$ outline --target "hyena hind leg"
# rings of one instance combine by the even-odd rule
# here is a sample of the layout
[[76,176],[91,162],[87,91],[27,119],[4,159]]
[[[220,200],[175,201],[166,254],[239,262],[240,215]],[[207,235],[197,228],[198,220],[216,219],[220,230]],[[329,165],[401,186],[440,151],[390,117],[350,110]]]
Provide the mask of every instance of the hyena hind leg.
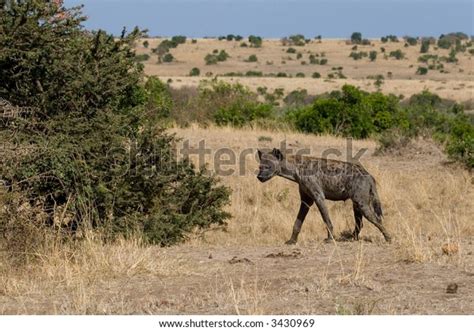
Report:
[[380,230],[384,237],[387,242],[391,242],[391,236],[385,228],[381,221],[382,220],[376,216],[375,213],[369,206],[365,205],[358,205],[358,206],[362,213],[365,218],[373,224]]

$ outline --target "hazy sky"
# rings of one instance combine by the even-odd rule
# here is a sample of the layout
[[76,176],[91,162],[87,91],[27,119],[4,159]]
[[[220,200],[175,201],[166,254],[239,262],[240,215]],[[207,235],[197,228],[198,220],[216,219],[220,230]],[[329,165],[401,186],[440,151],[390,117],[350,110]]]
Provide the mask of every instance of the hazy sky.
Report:
[[364,37],[379,37],[386,34],[426,36],[438,36],[442,33],[460,31],[473,35],[473,0],[467,0],[312,0],[134,0],[65,0],[66,6],[85,4],[84,10],[89,19],[85,26],[92,29],[104,29],[118,35],[124,26],[130,29],[137,25],[142,28],[148,28],[150,35],[172,36],[180,34],[192,37],[217,36],[231,33],[246,36],[250,34],[260,35],[264,37],[280,37],[300,32],[310,38],[320,34],[324,37],[349,37],[353,31],[362,32]]

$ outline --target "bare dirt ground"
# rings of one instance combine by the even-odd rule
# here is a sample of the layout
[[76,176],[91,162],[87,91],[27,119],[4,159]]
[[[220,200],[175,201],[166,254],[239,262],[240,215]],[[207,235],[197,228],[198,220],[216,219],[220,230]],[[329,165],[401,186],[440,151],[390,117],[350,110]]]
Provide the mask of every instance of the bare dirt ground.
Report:
[[[173,260],[174,270],[170,270],[171,276],[150,273],[117,277],[84,285],[80,295],[75,291],[71,292],[62,284],[46,293],[32,293],[26,298],[18,299],[0,296],[2,314],[32,313],[39,314],[63,313],[134,314],[472,314],[474,305],[474,269],[460,266],[453,262],[458,258],[444,257],[442,262],[413,263],[397,259],[397,244],[390,245],[380,242],[363,242],[338,242],[334,244],[323,244],[318,241],[310,242],[294,247],[279,245],[256,247],[177,247],[154,251],[157,259]],[[474,263],[474,246],[472,242],[467,242],[462,244],[466,255],[464,263],[472,267]],[[457,293],[447,293],[447,286],[454,283],[458,285]]]
[[[258,165],[252,154],[247,158],[246,173],[222,176],[222,182],[233,189],[232,204],[228,207],[233,216],[226,228],[193,235],[187,243],[170,248],[148,247],[132,241],[104,244],[93,239],[82,241],[73,250],[53,248],[39,256],[41,262],[25,267],[14,268],[0,260],[0,314],[307,314],[474,314],[474,194],[472,173],[448,163],[438,147],[430,142],[421,140],[407,146],[401,155],[374,155],[376,144],[370,140],[353,141],[354,154],[362,148],[368,149],[361,159],[362,164],[375,176],[385,215],[384,223],[395,239],[388,245],[372,225],[365,223],[361,241],[339,241],[323,244],[326,232],[319,213],[312,207],[304,225],[297,246],[287,246],[282,244],[288,239],[299,205],[296,185],[279,177],[260,185],[253,172]],[[316,157],[329,148],[345,151],[348,142],[340,138],[258,130],[191,126],[173,129],[176,134],[188,140],[195,147],[202,138],[213,152],[224,146],[238,152],[248,148],[277,146],[284,138],[290,146],[308,147]],[[327,204],[339,240],[342,234],[353,229],[354,225],[350,201]],[[212,164],[212,154],[207,161]]]
[[[385,93],[392,93],[407,97],[426,89],[443,97],[461,102],[468,102],[474,100],[474,68],[472,55],[467,52],[457,54],[458,63],[444,63],[444,72],[430,69],[427,75],[416,75],[417,67],[427,65],[417,61],[420,54],[420,45],[404,47],[404,41],[383,43],[378,40],[371,40],[371,45],[364,46],[359,45],[357,51],[377,51],[378,55],[376,61],[370,61],[367,57],[356,61],[349,57],[353,46],[341,39],[323,39],[320,44],[316,39],[303,46],[283,46],[281,41],[276,39],[265,39],[261,48],[240,47],[240,42],[212,39],[198,39],[194,45],[190,40],[169,52],[176,58],[172,63],[158,63],[158,56],[151,53],[151,49],[157,46],[163,39],[150,38],[148,48],[143,47],[140,42],[137,46],[137,54],[150,53],[150,59],[144,63],[146,74],[158,76],[166,81],[170,80],[172,87],[197,86],[202,79],[209,79],[217,75],[222,80],[241,83],[255,90],[259,87],[266,87],[271,91],[277,88],[283,88],[286,93],[298,89],[307,89],[309,94],[319,94],[337,89],[346,84],[353,84],[371,92],[377,89],[371,76],[383,75],[385,79],[380,89]],[[221,77],[231,72],[244,74],[248,71],[260,71],[266,74],[275,74],[282,72],[293,76],[293,78],[255,77]],[[214,65],[206,65],[204,60],[205,54],[210,54],[215,50],[225,50],[231,57],[227,60]],[[329,61],[326,65],[310,64],[309,57],[316,54],[321,58],[321,53]],[[450,50],[440,49],[431,44],[428,54],[448,56]],[[327,74],[334,73],[334,68],[341,68],[347,79],[329,79]],[[399,49],[405,54],[405,58],[400,60],[383,55]],[[198,77],[189,77],[189,72],[194,67],[199,68],[202,74]],[[297,60],[297,54],[290,54],[286,52],[289,47],[293,47],[302,57]],[[258,62],[245,62],[250,55],[257,55]],[[320,73],[322,78],[318,79],[311,78],[314,72]],[[295,78],[296,73],[303,73],[306,78]],[[380,52],[383,46],[385,53]]]

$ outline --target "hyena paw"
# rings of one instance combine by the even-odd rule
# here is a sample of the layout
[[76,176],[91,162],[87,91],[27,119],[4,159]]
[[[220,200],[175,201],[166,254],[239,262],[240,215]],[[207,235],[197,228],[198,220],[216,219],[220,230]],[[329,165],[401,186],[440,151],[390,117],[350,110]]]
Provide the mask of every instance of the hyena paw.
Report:
[[287,245],[294,245],[298,242],[296,240],[292,239],[289,240],[284,243]]

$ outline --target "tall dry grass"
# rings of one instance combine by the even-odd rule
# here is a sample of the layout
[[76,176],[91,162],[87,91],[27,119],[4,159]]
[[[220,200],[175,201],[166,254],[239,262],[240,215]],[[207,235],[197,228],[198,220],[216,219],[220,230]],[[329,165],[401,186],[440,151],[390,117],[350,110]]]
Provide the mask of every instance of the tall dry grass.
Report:
[[[217,264],[211,267],[198,261],[183,263],[180,258],[179,249],[209,248],[223,250],[227,247],[248,247],[281,246],[289,237],[299,206],[299,195],[295,184],[281,178],[275,178],[263,185],[255,179],[255,171],[258,165],[253,153],[246,156],[245,173],[221,177],[222,183],[232,188],[232,202],[228,209],[233,215],[225,231],[218,229],[195,235],[176,251],[145,246],[138,238],[105,243],[98,234],[86,233],[81,239],[64,242],[52,233],[42,234],[31,229],[32,238],[37,237],[38,241],[28,252],[28,260],[18,259],[2,250],[0,257],[0,313],[60,313],[64,314],[151,313],[167,311],[168,300],[140,294],[137,284],[145,286],[149,278],[168,280],[183,276],[194,277],[215,277],[215,283],[208,292],[182,298],[183,312],[192,308],[194,312],[209,313],[201,310],[208,302],[212,302],[223,311],[239,314],[271,313],[267,304],[274,294],[258,266],[249,266],[247,272],[237,275]],[[368,149],[360,161],[376,178],[385,216],[384,221],[394,238],[394,243],[389,246],[398,261],[448,263],[467,269],[465,244],[473,238],[474,195],[472,174],[462,169],[442,165],[440,157],[429,145],[405,156],[372,156],[377,144],[370,140],[352,142],[354,153],[363,148]],[[329,300],[335,288],[348,285],[376,287],[367,272],[370,263],[367,252],[374,245],[384,245],[383,236],[366,220],[362,233],[363,240],[355,245],[353,261],[344,265],[338,241],[334,243],[325,265],[315,266],[314,274],[320,275],[310,284],[299,275],[292,276],[289,291],[299,291],[304,288],[303,303],[300,312],[315,313],[312,299]],[[173,128],[174,133],[188,141],[191,147],[197,147],[200,140],[204,140],[211,153],[206,160],[212,169],[214,152],[224,146],[238,152],[248,149],[278,147],[280,141],[285,140],[290,148],[310,148],[312,155],[319,156],[329,148],[345,151],[347,140],[329,136],[317,136],[257,129],[241,129],[212,127],[202,128],[193,125],[187,128]],[[327,234],[317,209],[312,208],[305,222],[299,241],[300,247],[310,247],[318,244]],[[337,235],[354,227],[351,202],[327,202]],[[334,313],[372,313],[379,304],[377,299],[361,298],[349,303],[342,301],[335,306]],[[451,244],[458,249],[454,255],[443,253],[443,244]],[[384,313],[396,313],[399,308],[394,298],[393,308],[389,303]],[[140,299],[131,303],[129,295],[135,292]],[[296,313],[288,307],[288,313]]]
[[[471,218],[474,213],[474,190],[472,186],[472,174],[462,168],[443,166],[442,158],[430,141],[417,142],[415,154],[407,156],[373,156],[377,144],[373,140],[352,141],[354,156],[360,149],[367,148],[361,159],[362,163],[376,179],[385,217],[384,222],[395,238],[395,243],[399,248],[400,258],[409,261],[424,261],[439,256],[441,243],[455,243],[459,245],[474,235],[474,225]],[[186,128],[175,128],[175,132],[189,141],[191,146],[197,147],[199,141],[203,140],[213,153],[224,146],[238,153],[250,147],[254,152],[245,157],[245,175],[239,175],[238,167],[226,166],[236,172],[232,175],[222,177],[223,183],[233,189],[232,202],[229,210],[233,215],[226,232],[214,231],[195,241],[195,245],[267,245],[280,244],[288,240],[299,206],[299,196],[296,184],[282,178],[275,178],[263,184],[256,180],[255,174],[258,164],[254,155],[257,148],[279,147],[281,141],[285,141],[291,149],[309,148],[312,155],[320,156],[330,148],[340,150],[344,160],[348,142],[344,139],[330,136],[317,136],[286,132],[276,132],[257,129],[239,129],[214,127],[202,129],[197,126]],[[351,202],[328,202],[329,212],[337,233],[353,229],[354,223]],[[322,240],[326,235],[326,229],[317,210],[312,207],[303,226],[300,238],[302,244]],[[361,234],[377,242],[383,241],[382,235],[366,220]],[[206,160],[209,169],[213,169],[214,155],[210,154]],[[462,261],[462,250],[457,256]],[[426,151],[419,147],[427,144]]]

